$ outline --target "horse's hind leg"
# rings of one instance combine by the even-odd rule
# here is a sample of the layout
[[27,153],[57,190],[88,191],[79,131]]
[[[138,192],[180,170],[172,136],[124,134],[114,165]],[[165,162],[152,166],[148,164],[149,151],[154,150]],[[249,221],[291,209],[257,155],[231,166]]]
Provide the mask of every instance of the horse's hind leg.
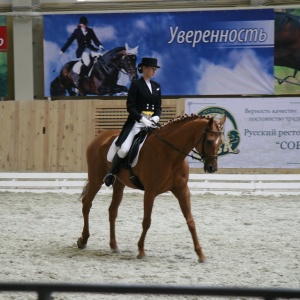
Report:
[[123,197],[124,186],[117,178],[113,186],[113,188],[112,201],[109,207],[109,212],[110,232],[110,245],[112,252],[118,253],[119,252],[116,239],[115,226],[115,222],[118,215],[118,209]]
[[92,206],[92,202],[99,190],[102,184],[101,181],[97,180],[97,182],[88,181],[87,186],[87,190],[85,194],[82,199],[82,212],[84,220],[84,224],[83,228],[82,235],[78,240],[77,242],[78,248],[82,249],[86,247],[87,242],[90,235],[89,230],[89,216],[90,210]]
[[181,210],[185,218],[194,243],[194,249],[198,256],[199,260],[199,262],[204,262],[205,260],[205,256],[202,251],[202,249],[199,242],[197,234],[195,222],[192,215],[191,210],[190,195],[190,191],[187,185],[184,187],[178,187],[172,190],[172,192],[178,200],[180,205]]

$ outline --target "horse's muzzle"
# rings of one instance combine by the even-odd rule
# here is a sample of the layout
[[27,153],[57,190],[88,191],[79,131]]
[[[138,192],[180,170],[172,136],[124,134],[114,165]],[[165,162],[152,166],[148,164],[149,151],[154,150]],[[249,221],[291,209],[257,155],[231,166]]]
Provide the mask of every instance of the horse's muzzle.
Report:
[[139,79],[137,72],[137,69],[133,68],[131,68],[127,71],[127,75],[129,76],[130,81],[136,80]]
[[213,173],[217,171],[218,169],[218,168],[217,164],[215,164],[212,162],[205,162],[204,165],[204,171],[209,173]]

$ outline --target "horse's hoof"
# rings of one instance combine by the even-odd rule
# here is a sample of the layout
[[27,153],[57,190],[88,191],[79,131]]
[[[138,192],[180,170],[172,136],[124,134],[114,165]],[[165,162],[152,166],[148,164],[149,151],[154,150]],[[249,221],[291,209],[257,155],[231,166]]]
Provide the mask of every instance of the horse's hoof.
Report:
[[137,258],[140,259],[145,259],[146,257],[146,255],[142,255],[141,254],[137,255]]
[[86,246],[87,244],[82,242],[83,238],[81,236],[79,239],[78,237],[77,244],[77,245],[79,249],[83,249],[87,247]]
[[206,259],[205,255],[204,257],[199,258],[198,261],[200,263],[205,263]]
[[112,254],[113,253],[120,254],[120,252],[119,248],[114,248],[116,249],[111,249]]

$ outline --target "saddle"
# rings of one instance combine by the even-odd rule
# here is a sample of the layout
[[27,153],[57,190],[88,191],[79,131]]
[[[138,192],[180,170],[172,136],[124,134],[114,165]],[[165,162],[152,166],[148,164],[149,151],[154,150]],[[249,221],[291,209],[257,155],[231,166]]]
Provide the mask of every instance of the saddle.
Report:
[[138,153],[140,145],[143,143],[149,132],[150,131],[146,128],[145,128],[135,135],[133,142],[128,153],[124,159],[122,163],[122,167],[126,169],[129,169],[131,182],[138,188],[141,190],[144,190],[144,187],[139,180],[137,176],[135,176],[132,169],[132,165],[133,161]]
[[94,56],[91,56],[91,67],[89,72],[89,76],[90,76],[93,69],[96,63],[99,62],[100,64],[100,68],[105,75],[106,76],[110,75],[109,74],[108,70],[106,66],[107,66],[107,64],[102,55],[98,55]]
[[140,143],[141,145],[144,141],[148,133],[148,131],[145,127],[145,129],[143,129],[138,133],[135,136],[129,151],[125,158],[124,159],[122,166],[127,169],[129,169],[131,166],[139,151]]

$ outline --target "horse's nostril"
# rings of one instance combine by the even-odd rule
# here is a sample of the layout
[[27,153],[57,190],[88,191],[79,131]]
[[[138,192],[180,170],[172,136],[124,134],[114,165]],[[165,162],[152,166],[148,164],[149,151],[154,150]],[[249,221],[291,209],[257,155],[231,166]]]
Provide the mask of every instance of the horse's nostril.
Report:
[[215,168],[213,166],[209,166],[208,168],[208,172],[211,173],[215,172]]

